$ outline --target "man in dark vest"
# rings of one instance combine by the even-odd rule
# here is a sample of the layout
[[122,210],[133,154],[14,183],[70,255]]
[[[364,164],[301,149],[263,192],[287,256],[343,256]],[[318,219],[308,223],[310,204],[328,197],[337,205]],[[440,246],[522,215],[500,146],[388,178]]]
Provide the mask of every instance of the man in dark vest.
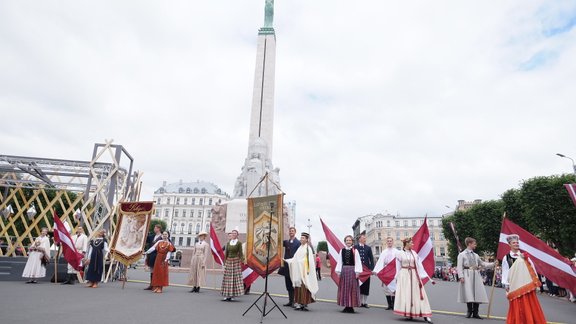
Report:
[[[162,239],[162,229],[160,224],[154,224],[154,232],[148,235],[146,242],[146,247],[144,251],[146,251],[154,245],[158,241]],[[150,271],[150,283],[152,280],[153,270],[157,253],[156,251],[152,251],[152,252],[146,255],[145,263],[149,267]],[[152,287],[150,285],[144,290],[152,290]]]
[[[295,238],[296,232],[297,232],[295,227],[289,227],[289,239],[283,241],[284,252],[283,259],[291,259],[300,246],[300,241]],[[294,305],[294,289],[292,281],[290,277],[290,273],[288,263],[284,262],[282,266],[277,273],[284,276],[285,280],[285,285],[288,292],[289,298],[289,302],[283,305],[293,307]]]
[[[374,260],[371,248],[370,246],[366,245],[366,237],[365,232],[362,232],[359,237],[358,241],[359,243],[355,245],[355,248],[359,253],[362,264],[372,271],[374,268]],[[368,277],[364,283],[360,287],[361,307],[368,308],[367,299],[369,294],[370,286],[370,277]]]

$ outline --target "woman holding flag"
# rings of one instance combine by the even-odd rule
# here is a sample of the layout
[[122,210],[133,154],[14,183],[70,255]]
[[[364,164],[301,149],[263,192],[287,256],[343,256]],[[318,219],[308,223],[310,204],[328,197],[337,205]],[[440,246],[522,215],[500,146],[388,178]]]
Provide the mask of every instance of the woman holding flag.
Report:
[[339,276],[339,280],[337,298],[338,305],[346,307],[341,312],[348,313],[354,313],[354,307],[360,307],[360,295],[358,278],[363,269],[359,253],[353,246],[354,241],[352,235],[347,235],[344,239],[345,247],[340,250],[335,271]]
[[422,280],[428,278],[434,285],[434,281],[429,277],[424,268],[417,253],[412,250],[413,243],[411,236],[402,240],[404,246],[403,251],[399,252],[396,257],[396,278],[397,282],[396,295],[394,305],[394,313],[411,319],[414,317],[423,317],[426,322],[432,323],[431,318],[432,312]]
[[239,230],[235,229],[230,234],[230,239],[225,248],[225,258],[224,271],[221,289],[221,294],[225,297],[223,301],[232,301],[234,297],[239,296],[244,294],[244,288],[242,274],[241,262],[244,259],[242,247],[242,243],[237,239]]

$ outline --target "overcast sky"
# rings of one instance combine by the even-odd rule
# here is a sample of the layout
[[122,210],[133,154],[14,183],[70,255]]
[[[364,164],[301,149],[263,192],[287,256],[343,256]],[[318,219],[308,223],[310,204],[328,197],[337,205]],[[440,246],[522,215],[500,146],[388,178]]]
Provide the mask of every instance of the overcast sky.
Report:
[[[531,177],[571,172],[571,161],[554,156],[557,151],[576,158],[576,1],[408,1],[276,0],[274,23],[277,37],[274,166],[279,167],[282,187],[288,201],[297,201],[297,225],[302,231],[308,217],[312,220],[313,234],[320,230],[319,216],[323,217],[339,237],[350,232],[356,217],[385,211],[403,216],[441,215],[454,208],[458,199],[497,199],[506,190]],[[90,160],[93,144],[109,139],[124,146],[135,159],[135,168],[144,172],[144,200],[164,182],[206,180],[231,193],[247,153],[249,120],[255,63],[257,30],[264,22],[264,0],[176,1],[20,1],[0,1],[0,154]]]

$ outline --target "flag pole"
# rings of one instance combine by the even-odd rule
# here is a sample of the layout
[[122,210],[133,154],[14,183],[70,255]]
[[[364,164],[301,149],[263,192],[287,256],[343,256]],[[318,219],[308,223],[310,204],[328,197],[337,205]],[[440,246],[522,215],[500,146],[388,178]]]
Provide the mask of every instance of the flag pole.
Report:
[[[494,271],[492,280],[492,284],[489,301],[487,313],[486,317],[489,319],[491,314],[491,309],[493,298],[495,287],[495,281],[497,269],[495,264],[494,269]],[[506,216],[506,212],[504,212],[502,219],[502,224]],[[499,261],[498,260],[498,255],[496,252],[495,262]]]
[[58,248],[58,249],[56,252],[54,264],[54,282],[55,284],[58,283],[58,263],[61,246],[59,243]]

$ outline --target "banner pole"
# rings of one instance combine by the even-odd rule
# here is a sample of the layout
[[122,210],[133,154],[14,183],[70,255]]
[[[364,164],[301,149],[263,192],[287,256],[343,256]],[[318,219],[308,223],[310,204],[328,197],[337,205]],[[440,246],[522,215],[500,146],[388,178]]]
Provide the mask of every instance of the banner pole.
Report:
[[[487,313],[487,318],[490,318],[491,313],[491,309],[493,298],[494,291],[495,287],[495,280],[497,269],[496,263],[494,267],[494,272],[492,280],[492,286],[490,296]],[[506,213],[505,211],[502,218],[501,227],[502,229],[503,222],[506,217]],[[497,251],[495,259],[495,262],[499,261],[498,260],[498,251]]]
[[54,273],[54,283],[56,284],[58,281],[58,263],[60,251],[61,245],[58,245],[58,249],[55,256],[54,268],[55,266]]

